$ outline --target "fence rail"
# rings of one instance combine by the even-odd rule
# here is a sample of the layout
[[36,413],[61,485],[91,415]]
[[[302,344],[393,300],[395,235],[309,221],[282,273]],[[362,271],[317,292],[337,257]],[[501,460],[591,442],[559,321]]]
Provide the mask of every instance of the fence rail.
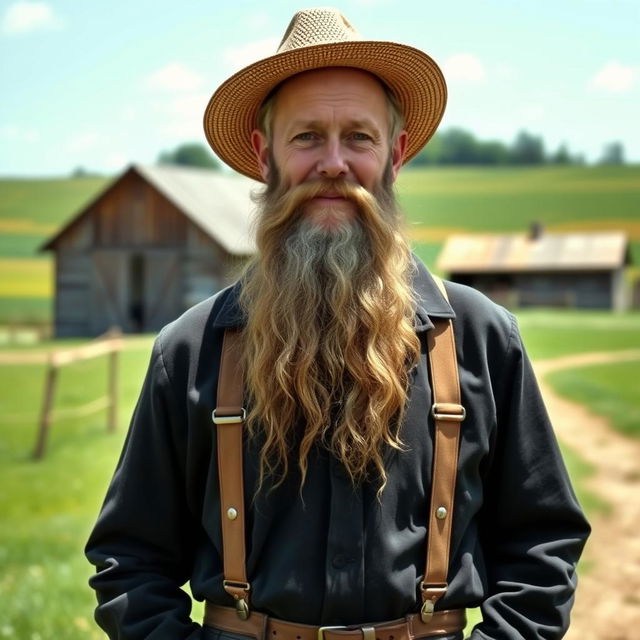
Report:
[[[107,430],[113,433],[117,428],[118,394],[118,356],[124,345],[120,331],[112,330],[93,343],[85,345],[53,351],[49,356],[40,418],[36,442],[33,453],[33,460],[40,460],[45,456],[50,431],[54,416],[58,417],[62,414],[75,416],[82,415],[87,415],[102,408],[107,408]],[[54,413],[54,404],[58,373],[61,367],[77,362],[98,357],[108,355],[108,391],[107,395],[83,406],[66,410],[62,412]]]

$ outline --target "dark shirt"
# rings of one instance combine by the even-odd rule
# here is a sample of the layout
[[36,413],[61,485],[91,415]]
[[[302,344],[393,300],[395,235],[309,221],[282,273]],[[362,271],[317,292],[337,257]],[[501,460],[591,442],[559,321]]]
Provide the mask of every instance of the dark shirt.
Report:
[[[426,334],[433,326],[432,317],[453,317],[463,402],[468,414],[462,428],[450,557],[449,588],[438,609],[482,606],[484,621],[473,631],[472,639],[559,638],[567,627],[576,582],[575,567],[589,530],[570,485],[540,394],[512,315],[472,289],[447,282],[451,307],[438,290],[421,263],[413,283],[417,299],[416,330],[423,346],[420,362],[412,373],[410,395],[401,432],[405,450],[385,452],[388,483],[380,499],[376,498],[377,481],[354,487],[339,463],[319,447],[313,453],[303,490],[295,467],[280,487],[254,495],[258,472],[259,439],[245,441],[244,476],[247,510],[247,562],[252,608],[282,619],[312,624],[334,625],[395,619],[420,609],[419,584],[424,573],[427,517],[431,484],[433,422],[430,417],[431,397],[426,358]],[[190,579],[193,596],[227,606],[234,605],[222,586],[220,517],[215,430],[210,418],[215,401],[223,329],[241,324],[237,284],[193,308],[159,334],[124,448],[100,515],[87,546],[87,557],[98,568],[90,583],[98,595],[97,620],[112,638],[200,638],[197,624],[190,620],[190,599],[179,587]]]

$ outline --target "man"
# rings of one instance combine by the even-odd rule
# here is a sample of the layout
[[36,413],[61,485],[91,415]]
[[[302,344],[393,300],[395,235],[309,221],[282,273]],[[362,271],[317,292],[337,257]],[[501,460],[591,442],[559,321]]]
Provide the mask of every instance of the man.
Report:
[[[268,184],[258,201],[257,254],[238,283],[192,309],[160,333],[121,459],[86,552],[98,570],[91,583],[98,593],[97,621],[114,638],[276,638],[280,640],[408,640],[415,637],[462,638],[463,608],[482,606],[483,620],[471,634],[473,639],[560,638],[566,629],[575,586],[575,566],[589,530],[573,494],[513,317],[471,289],[447,282],[446,299],[423,265],[409,252],[392,188],[400,167],[426,143],[441,119],[447,91],[439,69],[426,54],[400,44],[361,41],[347,20],[333,9],[314,9],[294,15],[278,53],[239,72],[220,87],[206,108],[205,129],[212,147],[233,168]],[[459,366],[426,354],[446,331],[452,318]],[[204,628],[190,620],[191,599],[179,589],[189,578],[194,597],[208,601]],[[441,386],[452,388],[454,397],[438,404]]]

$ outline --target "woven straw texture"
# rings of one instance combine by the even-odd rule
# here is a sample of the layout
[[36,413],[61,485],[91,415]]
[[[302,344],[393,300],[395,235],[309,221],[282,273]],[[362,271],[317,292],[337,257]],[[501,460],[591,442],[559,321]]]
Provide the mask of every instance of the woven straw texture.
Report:
[[443,115],[447,96],[444,78],[438,66],[428,55],[417,49],[398,43],[362,40],[344,17],[335,10],[317,9],[297,13],[291,23],[276,54],[253,64],[236,73],[219,87],[210,100],[204,114],[204,127],[207,140],[215,152],[233,169],[258,181],[263,181],[250,142],[250,135],[256,124],[257,113],[262,102],[274,87],[288,78],[301,72],[324,67],[351,67],[366,70],[379,77],[395,94],[403,110],[408,139],[405,163],[416,155],[434,133]]

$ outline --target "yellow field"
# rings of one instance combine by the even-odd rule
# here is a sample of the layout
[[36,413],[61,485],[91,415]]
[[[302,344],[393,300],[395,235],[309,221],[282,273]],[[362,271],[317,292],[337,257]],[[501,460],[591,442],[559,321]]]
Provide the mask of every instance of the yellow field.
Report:
[[0,297],[25,298],[39,298],[50,297],[53,292],[53,264],[50,259],[40,258],[0,258]]
[[28,218],[0,218],[0,233],[7,234],[41,234],[45,236],[52,234],[56,229],[58,225],[41,223]]

